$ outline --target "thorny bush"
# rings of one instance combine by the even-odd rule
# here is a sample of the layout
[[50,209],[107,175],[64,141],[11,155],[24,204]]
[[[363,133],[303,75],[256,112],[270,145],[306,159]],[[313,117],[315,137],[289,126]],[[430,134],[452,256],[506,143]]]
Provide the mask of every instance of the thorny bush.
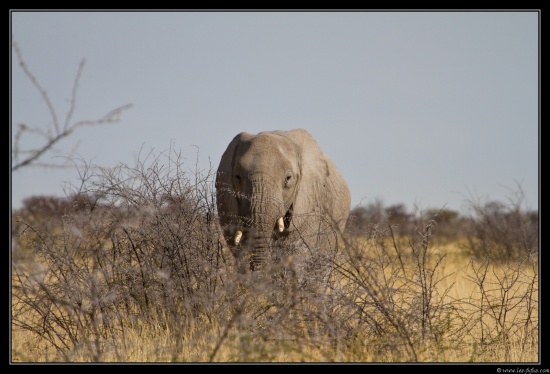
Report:
[[[311,256],[303,262],[289,260],[276,271],[240,274],[223,241],[217,218],[212,170],[187,170],[179,153],[172,149],[165,153],[150,153],[134,167],[121,164],[114,168],[86,167],[81,171],[81,184],[64,200],[37,197],[13,215],[12,240],[12,330],[33,333],[54,350],[53,361],[125,361],[134,348],[128,336],[137,334],[146,339],[162,341],[158,360],[185,361],[270,361],[288,358],[309,361],[400,361],[447,360],[447,351],[460,347],[488,347],[494,341],[510,345],[517,344],[517,333],[522,344],[537,344],[538,275],[535,255],[528,261],[533,271],[527,274],[521,266],[512,266],[489,284],[485,276],[491,268],[484,263],[472,262],[474,273],[468,279],[480,292],[467,299],[456,299],[449,295],[454,284],[443,271],[446,255],[433,245],[438,218],[409,220],[409,230],[403,234],[390,219],[368,226],[355,226],[355,232],[346,232],[334,248],[309,248]],[[529,311],[528,315],[516,313],[525,306]],[[316,269],[314,280],[307,269]],[[475,331],[483,329],[481,340]],[[11,352],[19,358],[23,352]]]

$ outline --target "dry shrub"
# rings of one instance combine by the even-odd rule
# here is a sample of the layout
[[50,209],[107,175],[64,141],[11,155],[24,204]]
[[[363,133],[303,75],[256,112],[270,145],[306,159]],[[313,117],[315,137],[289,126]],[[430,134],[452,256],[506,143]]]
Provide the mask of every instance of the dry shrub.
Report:
[[452,285],[441,287],[443,280],[450,275],[443,273],[441,266],[445,258],[444,254],[435,253],[431,243],[435,222],[431,221],[417,227],[417,235],[404,240],[397,237],[392,226],[388,223],[385,229],[377,227],[368,233],[367,237],[355,237],[348,245],[341,261],[335,267],[340,279],[336,284],[340,287],[343,300],[338,304],[347,305],[349,317],[344,326],[346,333],[346,341],[355,347],[368,347],[358,351],[358,358],[366,354],[365,349],[369,350],[368,354],[376,361],[412,361],[437,360],[444,356],[444,351],[462,339],[461,329],[462,323],[457,316],[458,302],[446,297]]
[[210,174],[197,171],[193,174],[182,169],[182,158],[173,150],[150,159],[153,153],[133,168],[123,165],[110,169],[89,167],[82,171],[82,184],[71,199],[81,204],[68,204],[62,214],[42,216],[40,212],[26,211],[24,216],[14,217],[16,237],[12,267],[13,302],[12,307],[13,327],[31,331],[45,339],[56,348],[60,359],[69,361],[78,352],[84,351],[91,361],[102,361],[106,351],[115,350],[114,359],[120,356],[116,351],[125,347],[119,340],[128,330],[150,324],[173,331],[177,346],[194,325],[209,321],[214,311],[220,285],[227,269],[217,227]]
[[469,224],[464,235],[468,238],[466,249],[479,259],[489,258],[493,261],[505,262],[510,261],[523,261],[523,258],[537,255],[539,243],[539,225],[538,212],[523,209],[525,198],[520,185],[512,191],[506,202],[494,201],[485,201],[481,199],[469,199],[468,204],[470,215]]
[[[434,244],[439,212],[427,220],[408,216],[407,227],[397,230],[395,220],[360,227],[353,233],[347,233],[336,243],[330,231],[318,234],[331,236],[318,247],[300,248],[301,256],[285,256],[262,272],[237,273],[233,257],[225,247],[216,218],[212,170],[186,170],[182,158],[174,149],[158,154],[151,152],[133,168],[123,164],[113,168],[86,167],[81,172],[81,183],[67,199],[55,201],[41,198],[28,202],[26,208],[14,213],[12,235],[12,334],[19,337],[12,350],[13,361],[143,361],[246,362],[298,361],[391,362],[414,361],[485,360],[491,350],[500,350],[507,359],[533,360],[532,352],[538,343],[538,263],[535,255],[507,266],[473,259],[466,275],[446,271],[447,254]],[[465,296],[453,295],[456,279],[471,284],[474,290]],[[32,340],[41,350],[32,357],[27,351]],[[295,248],[281,248],[288,253],[297,253]]]

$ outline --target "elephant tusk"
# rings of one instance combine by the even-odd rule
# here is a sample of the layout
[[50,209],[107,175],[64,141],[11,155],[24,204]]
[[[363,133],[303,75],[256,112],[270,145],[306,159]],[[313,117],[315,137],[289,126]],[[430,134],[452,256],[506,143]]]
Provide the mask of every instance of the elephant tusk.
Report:
[[242,235],[243,234],[241,230],[237,230],[235,234],[234,241],[235,245],[238,245],[241,239]]
[[277,220],[277,224],[278,230],[279,232],[283,232],[284,230],[284,221],[283,217],[281,217]]

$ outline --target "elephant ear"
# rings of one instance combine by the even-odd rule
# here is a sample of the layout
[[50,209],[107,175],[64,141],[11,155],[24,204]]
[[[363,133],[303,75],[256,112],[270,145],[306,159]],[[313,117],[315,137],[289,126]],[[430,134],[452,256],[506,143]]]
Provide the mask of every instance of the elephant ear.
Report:
[[287,132],[287,137],[294,141],[298,148],[299,154],[300,179],[295,201],[294,206],[294,214],[298,216],[307,215],[320,209],[320,205],[323,192],[323,188],[330,173],[326,159],[315,139],[304,129],[298,129]]
[[348,216],[351,202],[349,188],[333,162],[321,150],[316,140],[304,129],[288,131],[286,136],[296,143],[300,151],[300,163],[301,177],[294,205],[294,217],[301,221],[301,225],[311,226],[305,223],[313,216],[320,214],[321,218],[325,217],[325,222],[331,225],[335,222],[342,231]]
[[233,167],[235,158],[235,154],[239,144],[246,139],[250,138],[250,134],[242,132],[234,137],[221,157],[220,163],[217,170],[215,183],[217,204],[219,218],[224,232],[229,229],[229,225],[234,221],[238,214],[238,209],[235,191],[232,179]]

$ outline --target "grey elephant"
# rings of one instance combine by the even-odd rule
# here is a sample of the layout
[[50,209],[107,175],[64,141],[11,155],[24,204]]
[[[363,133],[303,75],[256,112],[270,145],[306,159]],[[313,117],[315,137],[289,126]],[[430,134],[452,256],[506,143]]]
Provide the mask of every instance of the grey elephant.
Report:
[[282,243],[291,243],[294,248],[301,247],[311,251],[317,251],[324,239],[338,237],[344,230],[350,210],[351,201],[349,188],[333,162],[323,153],[314,138],[303,128],[289,131],[270,131],[254,134],[243,132],[235,136],[223,154],[217,172],[215,185],[216,189],[218,214],[224,237],[234,256],[252,270],[256,270],[273,261],[276,246],[280,248]]

